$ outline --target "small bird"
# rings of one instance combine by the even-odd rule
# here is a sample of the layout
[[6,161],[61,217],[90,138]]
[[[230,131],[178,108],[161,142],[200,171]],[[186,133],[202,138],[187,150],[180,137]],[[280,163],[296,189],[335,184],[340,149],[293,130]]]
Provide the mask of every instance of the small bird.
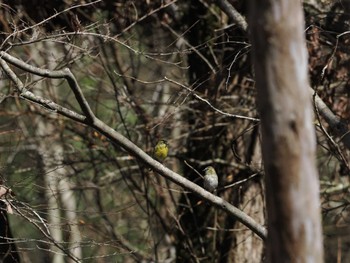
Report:
[[205,174],[204,177],[204,181],[203,185],[205,189],[212,193],[217,189],[218,185],[218,178],[217,174],[215,170],[212,166],[209,166],[204,169]]
[[168,156],[169,146],[166,140],[160,140],[156,145],[154,148],[154,150],[153,155],[155,159],[162,163],[166,158]]

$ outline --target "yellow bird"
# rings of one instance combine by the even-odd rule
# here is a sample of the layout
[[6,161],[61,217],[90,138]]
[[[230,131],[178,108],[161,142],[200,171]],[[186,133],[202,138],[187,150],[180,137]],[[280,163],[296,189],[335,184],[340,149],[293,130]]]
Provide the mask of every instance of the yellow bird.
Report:
[[155,159],[162,163],[166,158],[168,156],[169,146],[166,140],[160,140],[156,145],[154,148],[154,150],[153,155]]
[[204,169],[205,174],[203,179],[204,179],[203,185],[206,190],[213,193],[217,189],[218,185],[218,178],[217,174],[215,170],[212,166],[209,166]]

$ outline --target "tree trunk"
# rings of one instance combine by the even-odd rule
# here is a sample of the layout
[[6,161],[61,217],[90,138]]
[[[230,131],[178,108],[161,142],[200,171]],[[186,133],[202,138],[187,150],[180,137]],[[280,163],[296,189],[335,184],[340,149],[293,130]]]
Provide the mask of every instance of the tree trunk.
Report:
[[303,30],[304,26],[302,7],[300,1],[274,0],[252,1],[250,8],[250,21],[255,65],[256,83],[258,94],[258,105],[261,117],[263,158],[265,167],[268,217],[268,233],[267,254],[269,262],[323,262],[323,253],[320,212],[318,175],[315,164],[315,133],[312,125],[313,115],[308,87],[307,64],[307,55]]
[[[67,249],[72,256],[78,259],[82,257],[82,249],[80,246],[81,238],[76,210],[77,204],[74,192],[70,189],[72,188],[68,174],[66,167],[60,167],[64,155],[63,146],[55,134],[57,130],[53,124],[42,119],[38,120],[37,136],[41,138],[39,145],[39,152],[42,162],[46,187],[45,191],[48,202],[48,217],[50,232],[52,237],[57,243],[62,244],[66,241],[69,247]],[[52,254],[52,262],[57,263],[65,262],[65,256],[56,245],[52,243],[49,250],[56,252]],[[70,229],[67,240],[65,240],[62,224],[66,223],[67,219]],[[49,58],[44,57],[45,62],[50,68],[54,68],[56,64],[50,65],[52,62]],[[45,43],[42,49],[55,50],[50,43]],[[50,79],[49,83],[53,88],[58,81]],[[38,94],[44,93],[45,88],[44,85],[38,89]],[[50,96],[58,97],[57,92],[54,88]],[[71,258],[67,258],[67,262],[74,262]],[[40,55],[36,55],[35,58],[40,58]],[[51,53],[60,52],[57,50]],[[47,94],[40,94],[44,97]],[[64,212],[60,211],[62,208]]]

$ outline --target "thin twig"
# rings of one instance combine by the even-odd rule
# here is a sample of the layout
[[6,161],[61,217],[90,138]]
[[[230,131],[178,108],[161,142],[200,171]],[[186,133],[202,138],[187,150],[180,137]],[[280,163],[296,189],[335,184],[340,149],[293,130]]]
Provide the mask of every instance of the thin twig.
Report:
[[46,23],[47,22],[60,15],[64,13],[74,9],[91,5],[95,4],[102,1],[103,0],[98,0],[88,3],[76,5],[72,6],[49,17],[45,19],[38,23],[31,26],[25,27],[24,29],[17,31],[16,31],[5,38],[5,39],[0,47],[0,50],[3,49],[4,44],[8,41],[8,39],[14,36],[34,28]]
[[[87,124],[92,128],[99,132],[112,142],[122,147],[132,155],[141,160],[155,171],[176,184],[200,196],[205,200],[218,207],[222,210],[235,217],[236,219],[249,228],[261,238],[265,240],[267,236],[266,229],[255,221],[255,220],[239,209],[228,202],[204,189],[181,175],[174,172],[154,159],[128,139],[100,120],[91,113],[91,121],[85,122]],[[23,88],[23,84],[15,74],[15,73],[11,71],[4,60],[0,58],[0,63],[3,68],[7,69],[6,73],[9,75],[11,80],[19,87]],[[64,73],[64,75],[68,81],[71,81],[70,85],[70,89],[79,88],[73,75],[70,71]],[[24,67],[24,69],[30,69],[36,71],[37,68],[32,67],[25,63],[15,63]],[[84,99],[83,95],[79,92],[75,92],[76,98],[80,104]],[[43,71],[43,76],[53,77],[51,70]],[[63,107],[51,102],[54,109],[61,109]],[[58,113],[70,118],[71,114],[66,114],[64,115],[62,110],[57,110]],[[89,104],[86,109],[90,109]],[[45,103],[43,106],[47,107]],[[4,51],[0,54],[3,55]],[[33,72],[34,74],[39,72]],[[83,107],[82,103],[80,106]]]
[[170,82],[186,89],[187,90],[198,99],[201,101],[205,102],[208,105],[215,111],[225,116],[232,118],[248,120],[255,122],[259,122],[260,120],[260,119],[244,116],[233,114],[228,113],[214,107],[208,100],[203,98],[197,94],[192,90],[188,87],[180,83],[165,76],[164,79]]
[[[45,69],[38,68],[28,64],[6,53],[7,52],[0,51],[0,60],[6,60],[7,62],[12,64],[23,70],[42,77],[46,77],[56,79],[62,78],[66,79],[70,86],[74,94],[76,99],[80,106],[83,112],[86,116],[87,120],[93,120],[95,117],[75,77],[68,68],[62,70],[52,71]],[[28,91],[24,89],[23,84],[21,86],[19,78],[17,78],[16,82],[17,88],[21,88],[21,92],[24,91]],[[12,79],[14,79],[15,74],[10,74]],[[9,75],[9,66],[6,71]],[[6,67],[2,62],[2,67]]]
[[133,27],[138,23],[142,21],[148,17],[158,12],[163,9],[164,9],[173,4],[178,1],[176,0],[174,0],[167,3],[163,3],[162,5],[155,9],[147,13],[141,17],[136,19],[135,21],[128,26],[124,28],[122,32],[115,36],[118,37],[124,33],[129,30]]
[[34,214],[44,226],[46,230],[42,229],[38,223],[34,220],[31,218],[27,216],[15,205],[11,201],[11,205],[14,209],[21,217],[25,219],[33,225],[49,240],[59,249],[66,255],[70,258],[75,262],[80,262],[80,260],[73,255],[65,248],[56,241],[51,235],[46,224],[44,219],[34,210],[24,203],[17,201],[15,202],[22,204]]
[[20,93],[20,97],[24,99],[39,105],[48,110],[52,112],[58,113],[71,119],[82,123],[85,123],[86,117],[77,113],[58,104],[48,99],[38,96],[26,89],[25,89],[23,84],[19,78],[16,75],[10,68],[4,60],[0,58],[0,65],[4,71],[8,76],[15,84]]
[[260,174],[261,173],[255,173],[246,178],[231,184],[224,186],[223,189],[226,189],[237,186],[244,183]]

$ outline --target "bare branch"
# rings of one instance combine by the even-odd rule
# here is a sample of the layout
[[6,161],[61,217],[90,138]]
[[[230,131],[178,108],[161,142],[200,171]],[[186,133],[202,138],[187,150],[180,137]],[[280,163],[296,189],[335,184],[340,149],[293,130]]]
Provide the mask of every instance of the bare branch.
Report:
[[98,0],[88,3],[76,5],[70,7],[49,17],[38,23],[31,26],[25,28],[19,31],[16,31],[8,36],[6,38],[2,43],[0,47],[1,50],[3,47],[10,38],[16,36],[14,35],[19,34],[34,28],[46,23],[56,17],[64,13],[77,8],[92,5],[102,1],[101,0]]
[[227,16],[235,22],[243,31],[247,31],[248,25],[245,19],[227,0],[218,0],[217,2],[219,7],[225,12]]
[[192,90],[188,87],[178,82],[168,78],[169,77],[164,77],[164,79],[172,83],[180,86],[181,87],[186,89],[187,90],[194,96],[199,100],[206,103],[211,108],[215,111],[225,116],[232,118],[249,120],[250,121],[257,122],[261,121],[259,119],[250,117],[233,114],[228,113],[221,110],[213,106],[208,100],[203,98],[194,92],[194,90]]
[[93,127],[102,134],[125,149],[131,154],[140,159],[152,168],[152,169],[178,185],[197,194],[209,202],[217,206],[221,209],[227,212],[249,228],[260,237],[265,240],[267,234],[265,228],[258,224],[250,217],[237,208],[221,198],[212,194],[196,184],[190,181],[184,177],[174,172],[157,161],[151,157],[141,149],[134,144],[129,140],[101,121],[97,119],[94,123]]
[[[21,209],[14,204],[14,202],[11,202],[11,205],[14,209],[21,217],[25,219],[33,225],[34,225],[36,229],[38,229],[43,235],[45,237],[49,240],[58,248],[63,252],[71,259],[75,262],[80,262],[80,260],[70,253],[68,249],[64,248],[64,246],[58,243],[51,235],[46,224],[44,219],[33,209],[27,205],[25,203],[16,201],[18,203],[24,206],[28,209],[29,209],[32,214],[38,218],[39,223],[34,219],[24,214]],[[44,226],[42,227],[40,226],[40,222]]]
[[52,111],[58,113],[71,119],[82,123],[85,123],[86,119],[86,117],[66,108],[61,106],[50,100],[41,97],[36,95],[24,88],[24,86],[22,82],[10,68],[7,64],[3,59],[0,59],[0,64],[2,68],[12,81],[13,81],[20,92],[20,97],[37,104],[41,106],[50,111]]
[[[69,70],[55,71],[43,70],[29,65],[3,52],[1,52],[2,59],[0,59],[1,65],[14,83],[15,83],[19,90],[26,91],[20,95],[42,105],[49,109],[54,109],[57,113],[77,121],[83,122],[89,125],[108,138],[114,143],[122,147],[132,155],[143,161],[155,171],[176,184],[181,186],[195,193],[204,199],[235,217],[239,221],[246,226],[263,239],[266,239],[267,234],[266,229],[254,221],[251,217],[221,198],[212,194],[201,187],[182,176],[174,172],[157,161],[125,137],[97,118],[92,112],[83,95],[73,75]],[[43,99],[36,96],[30,92],[25,90],[22,83],[5,63],[3,58],[24,70],[42,76],[53,78],[65,78],[69,83],[72,90],[73,90],[80,105],[83,109],[84,113],[88,114],[92,121],[83,121],[70,113],[70,111],[56,104],[49,100]]]
[[200,57],[208,66],[212,72],[212,73],[216,74],[214,73],[216,72],[214,67],[209,61],[197,48],[192,45],[184,38],[180,35],[173,29],[168,25],[166,23],[162,22],[161,25],[165,27],[173,34],[178,38],[182,40],[181,41]]
[[125,28],[124,27],[123,31],[116,36],[117,37],[121,35],[129,30],[133,27],[138,23],[142,21],[150,16],[151,16],[163,9],[168,7],[176,2],[177,2],[177,0],[173,0],[167,3],[163,3],[162,5],[146,14],[139,18],[135,21]]
[[[86,99],[81,90],[79,85],[74,76],[68,68],[62,70],[56,71],[44,70],[30,65],[0,50],[0,58],[1,58],[23,70],[39,76],[57,79],[61,78],[65,78],[68,82],[75,96],[75,97],[87,119],[87,121],[95,119],[95,117]],[[17,87],[21,87],[19,86],[17,85]],[[17,84],[19,83],[14,82]],[[22,87],[23,90],[23,84]]]
[[350,132],[346,123],[333,113],[332,111],[317,94],[310,86],[310,92],[314,97],[314,103],[317,110],[327,123],[328,124],[335,135],[340,137],[340,139],[349,150],[350,148]]

